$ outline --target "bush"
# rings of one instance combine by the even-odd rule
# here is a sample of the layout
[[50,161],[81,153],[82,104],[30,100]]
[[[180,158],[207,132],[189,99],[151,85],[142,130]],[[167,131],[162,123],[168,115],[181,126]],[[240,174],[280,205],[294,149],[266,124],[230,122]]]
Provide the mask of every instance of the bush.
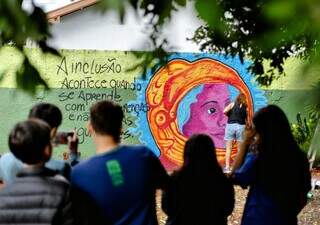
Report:
[[295,139],[299,145],[302,150],[307,153],[309,149],[317,123],[318,118],[315,116],[310,115],[307,120],[307,118],[301,118],[301,114],[299,112],[296,117],[297,122],[291,124],[291,129]]

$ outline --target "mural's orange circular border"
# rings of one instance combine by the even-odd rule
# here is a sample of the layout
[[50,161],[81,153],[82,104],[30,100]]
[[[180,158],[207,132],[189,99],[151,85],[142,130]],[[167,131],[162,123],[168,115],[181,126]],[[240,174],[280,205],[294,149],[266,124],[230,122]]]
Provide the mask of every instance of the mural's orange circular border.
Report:
[[[177,112],[180,102],[189,91],[195,87],[202,84],[219,83],[226,83],[232,85],[247,96],[248,104],[248,109],[249,117],[252,118],[253,112],[253,102],[248,87],[236,71],[230,67],[213,59],[206,58],[191,62],[181,59],[175,59],[171,61],[157,72],[150,81],[146,91],[146,100],[150,109],[147,114],[150,129],[156,143],[160,150],[162,159],[167,159],[172,163],[179,166],[183,163],[183,153],[184,145],[187,139],[181,132],[178,127]],[[218,160],[223,160],[225,153],[225,149],[216,149]],[[233,157],[235,153],[233,150]]]

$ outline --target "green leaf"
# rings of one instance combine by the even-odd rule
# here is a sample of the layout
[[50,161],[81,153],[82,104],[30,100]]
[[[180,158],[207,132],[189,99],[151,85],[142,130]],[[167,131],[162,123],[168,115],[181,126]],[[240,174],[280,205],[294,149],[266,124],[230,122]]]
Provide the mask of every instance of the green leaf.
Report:
[[34,5],[34,9],[32,13],[28,18],[28,21],[26,21],[25,28],[25,33],[26,38],[33,40],[39,43],[41,49],[43,47],[44,52],[45,51],[49,51],[53,52],[43,44],[47,38],[51,36],[50,32],[49,31],[48,22],[45,14],[42,9]]
[[264,12],[269,19],[272,20],[286,20],[295,16],[296,16],[296,13],[297,1],[287,0],[283,0],[281,1],[273,1],[268,4],[264,7]]
[[198,0],[195,2],[195,6],[200,18],[204,20],[210,27],[220,27],[220,26],[222,23],[220,19],[222,14],[220,9],[216,1]]
[[186,0],[175,0],[176,3],[181,6],[185,6],[186,4]]
[[129,0],[129,2],[134,9],[137,10],[138,9],[138,5],[139,1],[137,0]]
[[40,41],[39,44],[39,46],[42,50],[44,53],[49,53],[60,57],[61,55],[57,50],[51,47],[46,44],[46,41],[42,40],[44,41]]
[[118,13],[121,23],[123,23],[125,12],[125,3],[128,1],[118,0],[100,0],[102,1],[98,1],[97,8],[103,12],[105,12],[109,10],[114,10]]
[[30,62],[26,56],[25,57],[25,58],[22,66],[18,72],[17,70],[16,77],[17,87],[33,95],[36,93],[36,89],[38,86],[42,86],[46,89],[50,89],[49,88],[47,84],[42,78],[37,70]]

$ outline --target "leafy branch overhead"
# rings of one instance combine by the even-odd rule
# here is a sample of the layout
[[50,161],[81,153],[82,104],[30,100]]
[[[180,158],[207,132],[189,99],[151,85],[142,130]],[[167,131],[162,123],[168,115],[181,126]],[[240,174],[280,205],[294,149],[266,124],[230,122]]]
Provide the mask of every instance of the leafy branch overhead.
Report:
[[0,9],[0,47],[7,45],[13,46],[15,48],[23,55],[24,59],[20,67],[16,72],[16,79],[18,88],[25,90],[34,95],[37,86],[43,86],[48,89],[47,85],[41,77],[38,71],[30,62],[24,50],[24,47],[27,41],[32,41],[40,47],[44,53],[49,53],[59,55],[57,51],[46,44],[47,38],[51,37],[49,30],[49,26],[46,18],[46,14],[42,11],[42,9],[34,5],[31,13],[26,12],[21,8],[22,0],[1,0]]
[[[237,0],[193,0],[195,1],[188,1],[193,3],[198,14],[199,18],[203,20],[204,24],[197,29],[194,35],[190,40],[200,45],[201,51],[217,52],[235,57],[239,57],[242,62],[246,57],[254,61],[248,69],[256,76],[258,82],[263,85],[270,85],[273,80],[285,75],[283,67],[285,59],[294,56],[310,60],[310,65],[319,63],[320,55],[315,53],[319,52],[320,26],[320,12],[318,12],[320,5],[319,0],[310,0],[306,1],[294,0],[245,0],[241,1]],[[151,60],[155,58],[163,62],[166,58],[158,58],[166,54],[159,54],[159,52],[166,53],[162,47],[168,48],[168,45],[161,35],[161,31],[166,21],[170,21],[172,12],[181,6],[186,6],[187,0],[145,0],[115,1],[105,0],[101,2],[105,9],[118,9],[119,15],[123,20],[125,5],[130,4],[137,12],[142,11],[144,16],[150,18],[150,23],[154,28],[150,36],[155,51],[152,53],[147,53],[144,63],[148,66],[152,65]],[[269,65],[264,64],[267,61]]]
[[[309,60],[309,66],[319,66],[320,60],[319,52],[320,22],[320,1],[316,0],[241,0],[194,0],[188,2],[194,5],[199,17],[203,21],[203,25],[198,28],[190,40],[198,43],[202,51],[217,52],[239,58],[243,61],[245,57],[251,59],[253,63],[248,69],[255,73],[258,83],[269,86],[273,80],[284,75],[283,65],[286,58],[293,56]],[[36,86],[45,84],[39,75],[30,75],[31,72],[37,73],[27,57],[23,49],[27,40],[32,40],[46,53],[59,54],[56,50],[47,46],[46,40],[51,37],[45,13],[33,4],[33,10],[29,13],[21,9],[22,0],[1,0],[0,9],[0,46],[10,44],[19,50],[25,58],[24,63],[21,67],[30,69],[16,74],[19,87],[26,90],[33,92]],[[136,13],[148,19],[148,26],[151,30],[146,32],[150,34],[150,42],[154,51],[145,53],[136,53],[141,60],[139,66],[143,65],[144,71],[149,67],[155,66],[155,60],[161,63],[166,62],[170,45],[162,34],[165,24],[171,20],[172,12],[187,4],[187,0],[102,0],[95,6],[104,12],[108,10],[116,10],[122,22],[128,8],[133,8]],[[19,83],[27,81],[20,76],[27,76],[32,80],[26,85]]]
[[[193,36],[192,40],[201,45],[201,50],[219,52],[233,56],[238,56],[243,61],[244,57],[250,58],[253,62],[249,69],[257,76],[258,82],[264,85],[270,85],[273,79],[277,78],[278,74],[283,75],[283,64],[286,58],[293,56],[308,58],[319,58],[315,54],[319,49],[320,13],[316,11],[320,5],[320,1],[280,0],[273,0],[255,1],[247,0],[239,1],[235,0],[219,1],[218,0],[211,4],[205,4],[206,0],[199,0],[195,2],[199,15],[206,23],[198,28]],[[264,59],[269,62],[268,71],[263,64]],[[214,17],[209,12],[215,12]]]

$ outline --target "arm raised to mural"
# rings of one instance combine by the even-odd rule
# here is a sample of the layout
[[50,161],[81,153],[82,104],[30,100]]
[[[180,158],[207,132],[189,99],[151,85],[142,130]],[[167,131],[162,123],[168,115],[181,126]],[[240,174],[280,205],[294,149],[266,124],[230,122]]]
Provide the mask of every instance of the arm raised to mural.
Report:
[[227,116],[229,116],[230,111],[233,107],[234,106],[234,102],[231,102],[231,104],[230,102],[224,110],[223,113]]

